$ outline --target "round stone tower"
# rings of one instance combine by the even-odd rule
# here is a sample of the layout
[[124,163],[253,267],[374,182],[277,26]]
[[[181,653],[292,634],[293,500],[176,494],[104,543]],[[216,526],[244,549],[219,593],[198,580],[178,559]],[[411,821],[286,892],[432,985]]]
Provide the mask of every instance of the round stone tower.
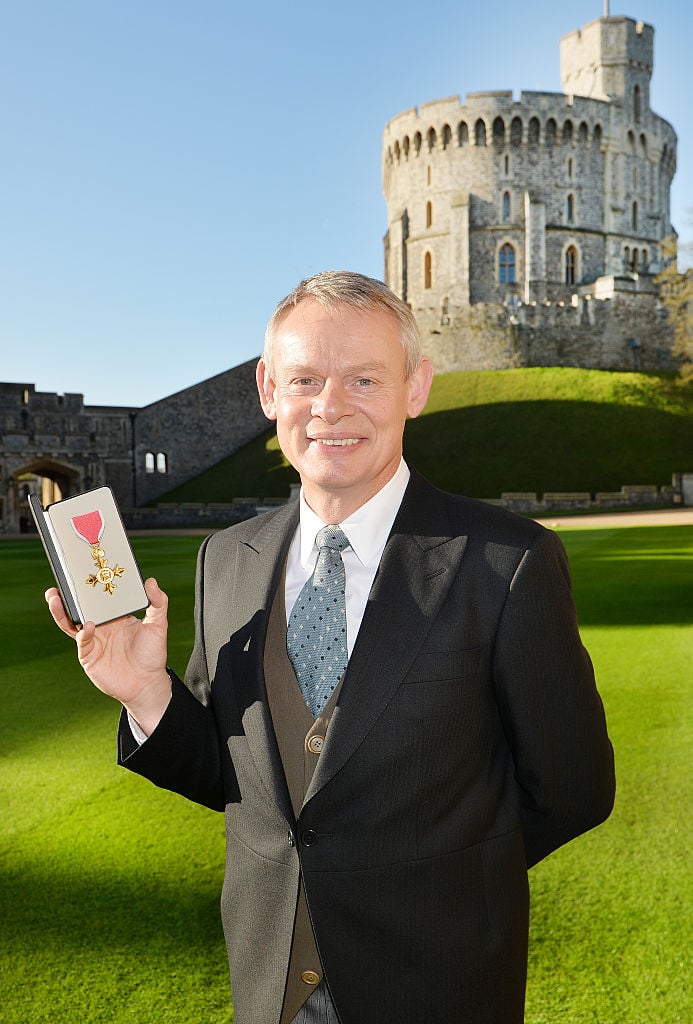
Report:
[[[676,158],[676,135],[670,124],[650,110],[649,89],[653,59],[653,28],[625,17],[601,17],[561,40],[562,93],[522,92],[519,102],[507,91],[476,93],[433,101],[399,114],[385,127],[382,160],[384,190],[388,211],[385,257],[385,280],[413,309],[426,337],[430,349],[445,349],[449,361],[478,366],[511,365],[542,361],[536,330],[542,327],[534,312],[533,354],[527,361],[519,334],[506,328],[523,322],[521,308],[556,305],[580,308],[582,298],[613,298],[648,294],[652,305],[656,291],[652,278],[661,268],[661,240],[671,233],[669,196]],[[633,326],[626,324],[620,340],[588,346],[581,360],[588,365],[631,365]],[[562,360],[548,351],[545,362],[582,363],[574,354]],[[441,344],[451,333],[458,336],[455,346]]]

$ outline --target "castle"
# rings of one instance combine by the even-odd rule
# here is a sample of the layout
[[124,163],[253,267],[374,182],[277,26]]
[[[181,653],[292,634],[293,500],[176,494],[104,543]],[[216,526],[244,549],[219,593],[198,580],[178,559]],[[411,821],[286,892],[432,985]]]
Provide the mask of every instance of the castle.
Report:
[[[385,280],[414,310],[427,351],[438,371],[544,365],[563,365],[612,369],[673,369],[670,334],[654,277],[662,268],[662,241],[671,234],[669,194],[676,161],[676,136],[670,124],[650,110],[649,89],[653,60],[653,27],[626,18],[606,16],[566,36],[561,43],[562,94],[523,92],[516,103],[511,92],[477,93],[435,101],[397,115],[384,129],[383,180],[388,209],[385,261]],[[29,528],[28,493],[41,492],[45,503],[103,484],[111,484],[122,507],[141,508],[223,459],[267,428],[256,395],[252,360],[141,409],[84,405],[81,394],[38,393],[32,384],[0,383],[0,534]]]
[[649,108],[654,29],[629,18],[606,16],[562,38],[560,57],[563,93],[522,92],[518,102],[509,91],[475,93],[433,101],[399,114],[385,127],[382,155],[383,186],[388,208],[388,229],[385,239],[385,281],[413,308],[428,352],[438,370],[485,369],[539,365],[565,365],[610,369],[671,369],[670,339],[654,279],[662,267],[662,240],[672,234],[669,195],[676,164],[676,135],[671,125]]

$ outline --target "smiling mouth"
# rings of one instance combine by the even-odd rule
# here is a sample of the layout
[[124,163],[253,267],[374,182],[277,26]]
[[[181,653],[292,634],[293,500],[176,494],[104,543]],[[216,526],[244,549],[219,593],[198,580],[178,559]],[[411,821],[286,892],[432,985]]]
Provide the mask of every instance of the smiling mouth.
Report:
[[313,442],[321,445],[332,446],[352,446],[358,444],[361,439],[359,438],[343,438],[339,439],[321,438],[308,438]]

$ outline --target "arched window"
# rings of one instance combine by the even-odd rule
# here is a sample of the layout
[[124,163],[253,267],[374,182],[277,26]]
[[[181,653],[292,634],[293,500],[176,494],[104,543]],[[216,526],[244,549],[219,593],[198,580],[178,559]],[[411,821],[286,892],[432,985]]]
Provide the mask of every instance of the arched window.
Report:
[[405,136],[403,140],[403,151],[405,159],[408,159],[409,155],[410,141],[408,136]]
[[630,269],[630,247],[625,245],[624,252],[624,270],[627,271]]
[[557,129],[556,122],[552,117],[547,121],[546,128],[546,138],[545,136],[546,145],[550,147],[555,145],[556,141],[556,133]]
[[646,273],[649,267],[649,255],[647,249],[643,249],[641,255],[641,263],[642,271]]
[[506,154],[504,157],[504,162],[503,164],[504,170],[503,172],[505,176],[508,176],[510,171],[510,157]]
[[476,121],[475,128],[475,144],[478,146],[486,146],[486,126],[484,120],[480,118]]
[[635,122],[639,123],[641,119],[641,93],[639,85],[636,84],[633,89],[633,117]]
[[645,134],[641,133],[639,138],[640,144],[641,154],[642,158],[647,158],[647,142]]
[[570,120],[566,120],[563,127],[562,136],[562,142],[564,145],[568,145],[572,144],[573,140],[573,125]]
[[155,457],[153,452],[147,452],[145,455],[145,472],[148,474],[155,472]]
[[636,200],[632,204],[632,226],[633,230],[638,230],[638,205]]
[[638,267],[639,252],[638,248],[634,248],[632,254],[631,264],[630,268],[633,272],[637,271]]
[[436,132],[434,128],[430,128],[427,135],[427,141],[429,152],[435,147],[436,143]]
[[427,179],[427,185],[431,185],[432,179],[432,171],[430,163],[427,167],[426,173]]
[[509,192],[504,192],[502,199],[502,220],[506,222],[510,220],[511,212],[511,207],[510,196]]
[[443,149],[447,149],[450,143],[452,136],[451,128],[447,123],[443,127],[443,135],[442,139]]
[[500,283],[515,283],[515,252],[513,246],[506,242],[501,248],[499,252],[499,262],[498,267]]
[[414,145],[415,155],[417,156],[419,155],[422,143],[422,137],[420,132],[417,132],[414,137]]
[[574,158],[570,157],[567,162],[567,174],[568,178],[572,180],[573,176],[573,159]]
[[635,137],[633,131],[628,131],[627,136],[627,151],[629,155],[634,155],[635,145]]
[[158,473],[166,474],[167,470],[167,458],[166,454],[162,452],[158,452],[156,458],[156,469]]
[[528,128],[528,141],[530,145],[537,145],[540,141],[540,123],[538,117],[531,117]]
[[568,194],[566,201],[566,219],[568,223],[572,223],[574,220],[574,198],[573,194]]
[[588,128],[587,123],[583,121],[580,123],[578,136],[580,144],[586,144],[588,140]]
[[510,136],[510,142],[512,147],[515,148],[519,147],[522,143],[523,126],[522,121],[519,117],[514,117],[511,123]]
[[424,258],[424,288],[428,289],[432,288],[432,258],[431,253],[427,251]]
[[463,146],[468,144],[469,138],[469,134],[468,127],[465,121],[461,121],[458,126],[458,142],[459,146]]
[[395,141],[394,154],[395,159],[399,164],[401,156],[401,153],[399,141]]
[[429,200],[426,204],[426,227],[430,228],[432,224],[432,204]]
[[601,147],[602,137],[602,127],[598,124],[594,127],[593,140],[593,147],[597,148]]
[[505,125],[503,119],[500,117],[496,117],[493,122],[492,128],[493,144],[498,147],[502,147],[505,143]]
[[565,256],[565,283],[569,285],[573,285],[576,283],[577,275],[577,251],[575,247],[571,245],[566,251]]

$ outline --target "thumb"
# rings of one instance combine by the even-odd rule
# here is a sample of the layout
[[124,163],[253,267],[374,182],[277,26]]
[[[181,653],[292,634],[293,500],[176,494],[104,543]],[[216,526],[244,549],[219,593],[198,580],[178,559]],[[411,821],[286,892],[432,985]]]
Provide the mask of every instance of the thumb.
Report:
[[151,577],[144,582],[145,591],[150,602],[150,605],[146,612],[145,618],[149,620],[164,618],[165,620],[168,606],[168,598],[166,594],[159,586],[155,578]]

